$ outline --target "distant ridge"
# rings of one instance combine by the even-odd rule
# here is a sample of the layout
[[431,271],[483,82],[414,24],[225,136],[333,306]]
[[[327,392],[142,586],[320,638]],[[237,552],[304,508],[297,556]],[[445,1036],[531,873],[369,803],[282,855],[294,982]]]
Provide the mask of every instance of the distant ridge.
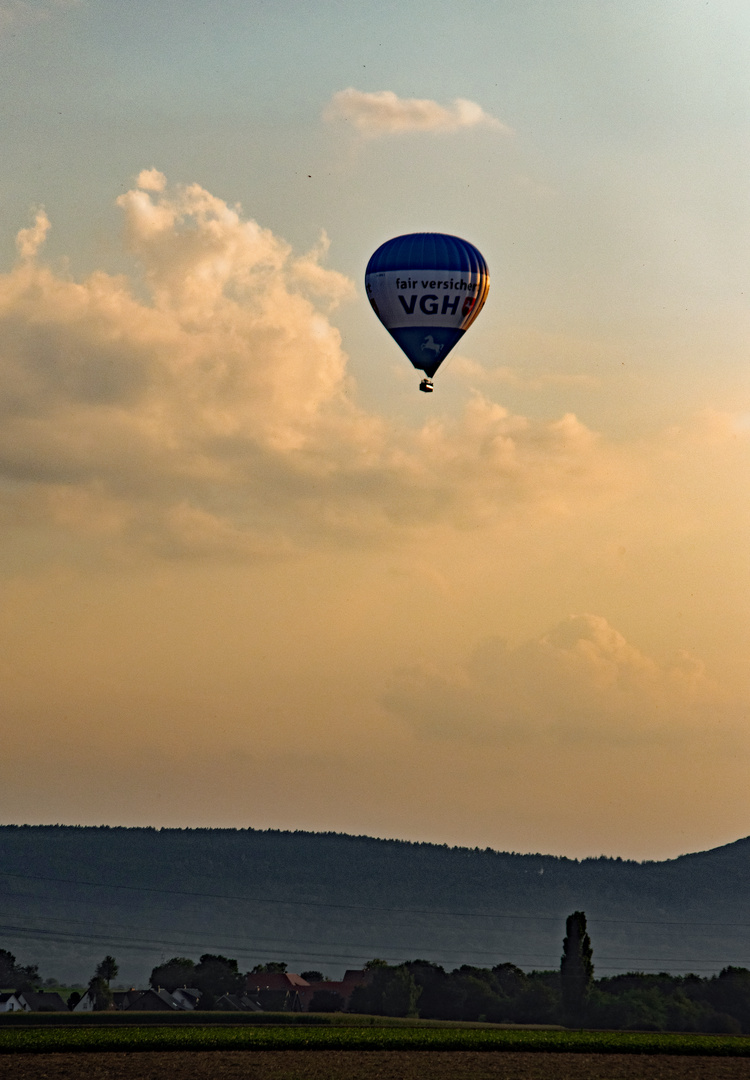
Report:
[[527,969],[557,967],[566,915],[577,908],[587,911],[598,975],[624,970],[717,971],[730,963],[750,967],[750,838],[669,860],[640,862],[607,857],[577,859],[338,834],[299,831],[0,825],[0,892],[3,902],[0,943],[25,963],[38,962],[43,974],[74,981],[86,981],[98,959],[110,951],[118,958],[124,982],[144,982],[153,966],[169,956],[220,952],[237,958],[242,968],[270,960],[287,960],[291,971],[314,967],[333,977],[376,956],[395,962],[420,957],[452,967],[465,963],[487,966],[507,959]]

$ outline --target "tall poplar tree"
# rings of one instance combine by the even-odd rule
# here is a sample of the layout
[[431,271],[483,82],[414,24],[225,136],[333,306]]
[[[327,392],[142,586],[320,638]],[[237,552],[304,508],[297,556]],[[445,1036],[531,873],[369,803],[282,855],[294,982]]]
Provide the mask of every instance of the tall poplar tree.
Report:
[[592,960],[592,944],[586,928],[586,917],[584,912],[576,911],[566,919],[566,935],[563,942],[563,954],[561,960],[561,985],[564,1019],[567,1026],[582,1027],[584,1022],[587,1002],[593,979],[594,967]]

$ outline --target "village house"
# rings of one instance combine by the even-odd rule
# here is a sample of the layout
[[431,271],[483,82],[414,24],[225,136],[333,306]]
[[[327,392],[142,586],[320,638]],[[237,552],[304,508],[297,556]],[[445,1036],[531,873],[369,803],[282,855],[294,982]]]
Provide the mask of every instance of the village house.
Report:
[[[196,988],[182,988],[177,989],[172,993],[163,988],[141,990],[133,988],[126,991],[113,991],[112,996],[112,1008],[120,1011],[130,1009],[137,1010],[186,1011],[195,1009],[202,993]],[[88,989],[73,1010],[79,1012],[94,1011],[94,997]]]
[[53,1012],[68,1011],[67,1004],[57,992],[40,992],[24,991],[16,995],[24,1011],[31,1012]]
[[235,994],[227,993],[217,1000],[214,1007],[218,1011],[263,1011],[261,1005],[246,994]]
[[347,1010],[351,996],[355,988],[367,984],[372,978],[372,973],[364,969],[347,969],[345,973],[343,979],[339,981],[324,981],[310,984],[311,991],[305,1008],[310,1008],[310,1002],[315,992],[320,991],[339,995],[342,1000],[341,1010]]
[[149,988],[124,1007],[136,1011],[184,1011],[184,1006],[178,1003],[170,992],[162,988],[157,989]]
[[74,1006],[72,1011],[77,1012],[89,1012],[94,1010],[94,997],[88,989],[83,994],[78,1002]]
[[342,998],[342,1009],[346,1009],[353,990],[358,986],[364,985],[372,978],[371,973],[363,969],[348,969],[341,981],[325,981],[310,983],[297,974],[288,972],[250,973],[246,979],[246,991],[266,1010],[308,1010],[314,995],[318,990],[336,994]]
[[188,1010],[197,1008],[201,995],[201,991],[196,988],[181,987],[183,988],[177,988],[172,992],[172,996],[182,1008]]
[[121,1009],[157,1011],[190,1011],[196,1008],[201,996],[201,991],[196,988],[179,988],[172,992],[160,987],[155,989],[151,988],[141,992],[131,991],[128,1002],[122,1004]]
[[264,972],[260,973],[249,973],[246,978],[245,990],[265,1011],[300,1011],[305,1010],[312,994],[311,984],[297,974],[285,972]]
[[113,1007],[117,1010],[122,1010],[128,1008],[130,1004],[143,994],[143,990],[131,988],[129,990],[123,991],[113,991],[112,998]]

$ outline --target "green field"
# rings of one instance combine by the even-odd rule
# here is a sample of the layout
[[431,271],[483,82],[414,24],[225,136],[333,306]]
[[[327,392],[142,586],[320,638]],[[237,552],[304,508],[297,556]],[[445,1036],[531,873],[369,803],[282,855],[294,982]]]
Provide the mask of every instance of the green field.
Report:
[[[0,1033],[5,1028],[30,1027],[121,1027],[225,1026],[242,1027],[246,1026],[361,1027],[387,1027],[496,1028],[517,1028],[521,1025],[493,1025],[477,1021],[457,1021],[361,1015],[344,1013],[250,1012],[190,1011],[180,1012],[114,1010],[108,1011],[77,1013],[48,1012],[0,1014]],[[556,1029],[557,1025],[533,1025]]]
[[259,1050],[305,1050],[510,1051],[572,1053],[666,1054],[750,1057],[750,1037],[628,1032],[597,1032],[549,1030],[505,1030],[491,1027],[385,1026],[360,1022],[348,1025],[312,1026],[308,1024],[263,1025],[214,1025],[105,1027],[101,1026],[49,1027],[4,1026],[0,1032],[0,1053],[24,1053],[112,1051]]
[[[240,1026],[253,1025],[299,1025],[315,1026],[357,1022],[354,1017],[338,1014],[319,1014],[280,1012],[247,1013],[202,1011],[169,1012],[157,1011],[114,1010],[80,1013],[40,1012],[0,1014],[0,1032],[7,1028],[27,1027],[91,1027],[204,1026],[225,1025]],[[375,1017],[377,1023],[386,1023],[393,1018]]]

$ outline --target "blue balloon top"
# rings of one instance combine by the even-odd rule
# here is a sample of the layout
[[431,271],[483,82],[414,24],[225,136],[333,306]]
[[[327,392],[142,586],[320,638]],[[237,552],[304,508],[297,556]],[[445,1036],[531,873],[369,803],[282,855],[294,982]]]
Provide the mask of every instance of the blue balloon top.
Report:
[[438,233],[414,233],[396,237],[382,244],[371,257],[367,265],[366,274],[388,271],[407,270],[439,270],[449,272],[470,272],[488,275],[488,268],[485,259],[475,246],[465,240],[451,235]]

